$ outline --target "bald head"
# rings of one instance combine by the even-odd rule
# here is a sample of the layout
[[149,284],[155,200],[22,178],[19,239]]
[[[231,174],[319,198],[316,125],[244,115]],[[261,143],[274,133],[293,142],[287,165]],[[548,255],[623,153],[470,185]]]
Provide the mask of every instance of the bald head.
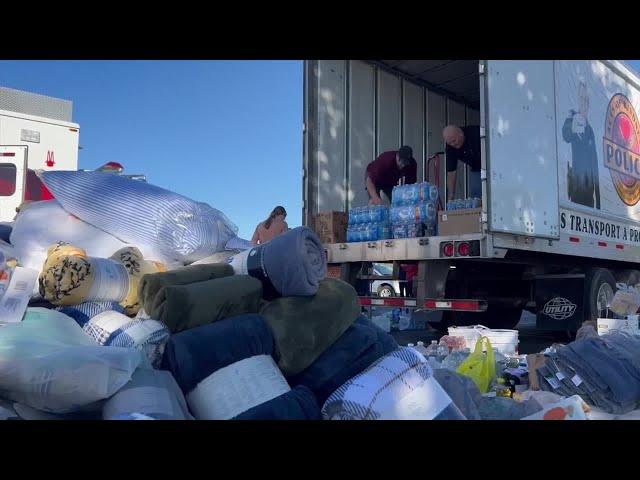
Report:
[[461,148],[464,144],[465,139],[463,130],[459,127],[455,125],[448,125],[443,130],[443,138],[446,144],[454,148]]

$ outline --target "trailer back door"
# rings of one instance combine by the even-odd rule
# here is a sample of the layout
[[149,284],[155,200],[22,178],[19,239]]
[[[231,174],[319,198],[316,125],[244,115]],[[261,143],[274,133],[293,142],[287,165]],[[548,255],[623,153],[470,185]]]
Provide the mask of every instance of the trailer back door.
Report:
[[488,203],[488,222],[490,231],[557,239],[559,234],[558,177],[556,124],[555,120],[554,61],[509,61],[489,61],[485,62],[484,89],[485,99],[481,113],[485,123],[485,142]]

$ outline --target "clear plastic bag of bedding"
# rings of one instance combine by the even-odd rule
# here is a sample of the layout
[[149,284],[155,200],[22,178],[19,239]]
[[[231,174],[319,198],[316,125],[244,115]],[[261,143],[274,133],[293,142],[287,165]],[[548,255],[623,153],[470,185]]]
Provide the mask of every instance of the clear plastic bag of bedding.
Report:
[[65,210],[86,222],[107,232],[123,241],[137,245],[148,245],[164,255],[188,263],[199,260],[225,249],[228,241],[237,236],[238,229],[222,212],[205,203],[195,201],[178,194],[150,184],[107,173],[93,172],[52,171],[40,173],[41,179]]
[[609,310],[617,315],[625,317],[636,313],[640,307],[640,289],[619,282],[616,286],[618,290],[613,297],[608,307]]

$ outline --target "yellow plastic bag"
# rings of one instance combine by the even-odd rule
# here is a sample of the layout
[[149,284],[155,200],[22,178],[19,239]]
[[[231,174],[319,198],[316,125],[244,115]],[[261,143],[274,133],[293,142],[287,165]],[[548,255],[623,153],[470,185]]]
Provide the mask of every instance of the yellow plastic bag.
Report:
[[[458,367],[457,372],[472,379],[482,393],[487,393],[490,385],[496,374],[496,366],[494,352],[490,340],[486,337],[482,337],[477,340],[474,352]],[[486,342],[486,357],[483,351],[483,343]]]

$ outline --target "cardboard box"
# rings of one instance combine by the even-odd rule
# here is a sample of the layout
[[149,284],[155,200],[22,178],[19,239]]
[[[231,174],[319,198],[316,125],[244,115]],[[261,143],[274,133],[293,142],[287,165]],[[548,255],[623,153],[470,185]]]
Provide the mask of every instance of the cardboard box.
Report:
[[346,243],[346,237],[348,222],[348,214],[344,212],[325,212],[314,215],[314,229],[322,242],[323,243]]
[[468,209],[445,211],[438,211],[438,235],[440,236],[463,235],[461,234],[481,233],[481,211],[480,207],[475,209]]

